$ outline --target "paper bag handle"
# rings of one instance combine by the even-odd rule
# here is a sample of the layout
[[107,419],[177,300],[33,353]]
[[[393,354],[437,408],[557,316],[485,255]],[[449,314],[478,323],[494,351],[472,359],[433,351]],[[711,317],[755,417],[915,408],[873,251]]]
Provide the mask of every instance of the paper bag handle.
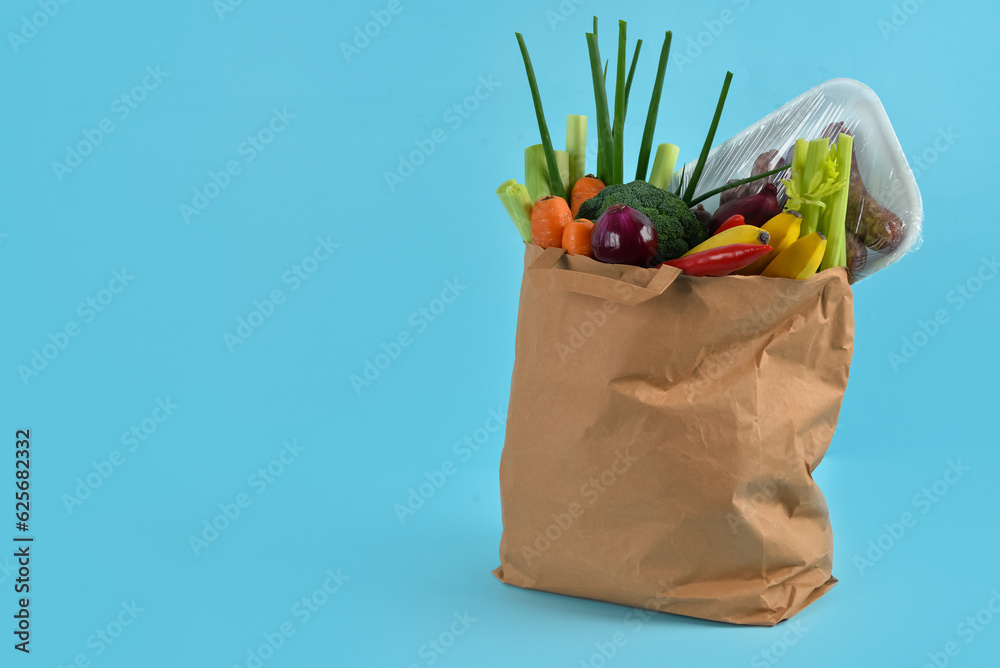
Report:
[[[679,269],[663,265],[645,286],[638,285],[625,281],[600,275],[554,268],[565,253],[563,248],[548,248],[526,269],[533,282],[540,287],[577,293],[608,300],[628,306],[635,306],[662,294],[683,272]],[[647,270],[629,266],[624,268],[625,272],[633,271],[645,273]]]

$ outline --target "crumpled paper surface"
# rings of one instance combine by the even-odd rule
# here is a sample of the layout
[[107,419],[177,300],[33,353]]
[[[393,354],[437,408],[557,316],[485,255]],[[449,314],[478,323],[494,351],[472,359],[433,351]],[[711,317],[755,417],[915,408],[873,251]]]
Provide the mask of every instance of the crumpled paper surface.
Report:
[[853,345],[853,296],[844,269],[827,270],[806,281],[758,277],[691,278],[672,268],[646,269],[609,265],[527,245],[517,327],[515,361],[500,474],[503,527],[499,567],[493,572],[503,582],[523,587],[737,624],[773,625],[798,613],[837,583],[831,572],[833,544],[827,505],[812,476],[833,436],[848,378]]

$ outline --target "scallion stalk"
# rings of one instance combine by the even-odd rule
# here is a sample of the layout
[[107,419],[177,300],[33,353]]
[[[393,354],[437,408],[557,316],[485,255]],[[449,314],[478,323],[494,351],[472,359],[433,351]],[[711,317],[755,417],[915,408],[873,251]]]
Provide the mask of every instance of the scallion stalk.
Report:
[[667,30],[661,51],[658,67],[644,129],[636,171],[636,180],[645,180],[646,176],[658,112],[663,82],[667,65],[672,36],[672,32]]
[[566,194],[559,175],[558,166],[545,120],[540,96],[534,72],[525,42],[521,33],[515,33],[518,41],[524,62],[535,109],[539,130],[548,168],[552,194],[565,198]]
[[727,72],[710,128],[697,163],[686,190],[683,199],[690,204],[692,199],[713,142],[715,133],[719,123],[733,75],[732,72]]
[[627,33],[625,21],[619,21],[619,33],[615,103],[613,137],[614,143],[613,178],[610,183],[606,182],[606,185],[619,184],[623,183],[623,159],[624,141],[623,136],[625,117],[625,92]]
[[729,183],[700,195],[689,203],[690,208],[706,200],[725,191],[781,172],[789,168],[788,163],[773,170]]
[[588,33],[587,38],[595,97],[598,143],[597,170],[597,178],[609,185],[612,174],[612,156],[614,149],[614,140],[612,134],[607,98],[605,80],[601,70],[601,59],[595,33]]
[[631,64],[625,86],[625,113],[627,117],[628,106],[631,87],[635,72],[638,57],[641,49],[642,42],[641,38],[637,41]]

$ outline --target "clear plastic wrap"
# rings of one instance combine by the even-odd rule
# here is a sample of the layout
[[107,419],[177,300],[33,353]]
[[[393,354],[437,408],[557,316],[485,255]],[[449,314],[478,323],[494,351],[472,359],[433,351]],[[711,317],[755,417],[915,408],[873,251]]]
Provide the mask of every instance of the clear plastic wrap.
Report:
[[[710,151],[698,185],[698,192],[707,192],[733,181],[769,171],[791,161],[795,139],[835,138],[840,131],[854,136],[854,152],[846,221],[849,272],[853,283],[891,264],[920,245],[923,214],[921,198],[915,179],[880,100],[870,88],[853,79],[839,78],[827,81],[804,93]],[[783,204],[786,198],[781,180],[789,178],[786,171],[724,192],[705,201],[704,207],[711,212],[730,199],[756,193],[768,180],[778,186],[779,202]],[[672,191],[695,170],[693,161],[674,174],[670,187]]]

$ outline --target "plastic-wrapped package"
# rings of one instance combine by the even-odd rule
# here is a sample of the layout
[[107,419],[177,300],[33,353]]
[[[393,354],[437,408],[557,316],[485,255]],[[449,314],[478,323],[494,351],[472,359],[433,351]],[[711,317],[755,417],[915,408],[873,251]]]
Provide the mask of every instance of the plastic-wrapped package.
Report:
[[[870,88],[852,79],[838,78],[827,81],[804,93],[710,151],[698,185],[698,192],[708,192],[729,182],[769,171],[791,161],[795,139],[835,138],[841,131],[855,137],[846,221],[848,262],[853,283],[891,264],[920,245],[923,214],[921,198],[915,179],[880,100]],[[786,198],[781,180],[789,178],[789,170],[724,192],[704,202],[705,208],[711,212],[730,199],[756,193],[769,181],[778,185],[779,202],[783,204]],[[693,161],[674,174],[670,187],[671,192],[695,170]]]

